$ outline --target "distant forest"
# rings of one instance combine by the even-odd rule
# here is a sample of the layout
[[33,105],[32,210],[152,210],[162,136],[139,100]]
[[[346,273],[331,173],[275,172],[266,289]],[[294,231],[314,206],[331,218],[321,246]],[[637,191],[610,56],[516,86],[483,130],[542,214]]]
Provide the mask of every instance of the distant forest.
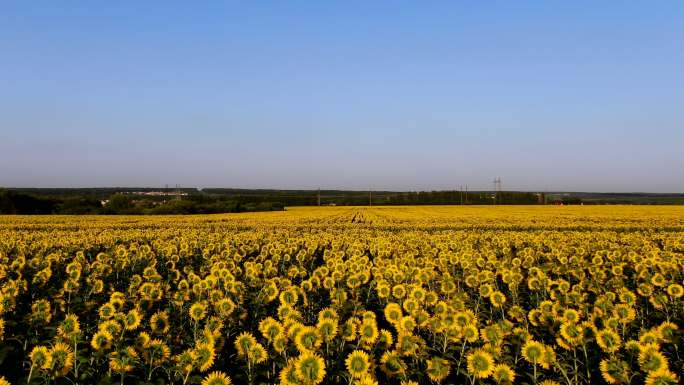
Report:
[[214,188],[198,189],[194,188],[125,188],[16,188],[0,189],[0,214],[111,214],[197,214],[284,210],[285,206],[348,205],[429,205],[558,204],[684,204],[684,194],[608,193],[586,193],[558,192],[544,193],[505,191],[430,191],[408,192],[375,191],[242,189]]

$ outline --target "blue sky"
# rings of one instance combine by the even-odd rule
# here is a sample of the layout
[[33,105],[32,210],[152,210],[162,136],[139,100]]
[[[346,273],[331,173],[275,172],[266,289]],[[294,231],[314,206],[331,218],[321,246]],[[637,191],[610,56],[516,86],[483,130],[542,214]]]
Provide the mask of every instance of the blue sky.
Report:
[[606,1],[401,1],[147,2],[133,1],[71,2],[9,1],[0,5],[0,186],[142,186],[171,185],[229,187],[384,189],[448,189],[467,184],[472,188],[491,188],[491,179],[500,175],[504,188],[534,190],[637,191],[683,192],[684,180],[684,3],[677,1],[630,2]]

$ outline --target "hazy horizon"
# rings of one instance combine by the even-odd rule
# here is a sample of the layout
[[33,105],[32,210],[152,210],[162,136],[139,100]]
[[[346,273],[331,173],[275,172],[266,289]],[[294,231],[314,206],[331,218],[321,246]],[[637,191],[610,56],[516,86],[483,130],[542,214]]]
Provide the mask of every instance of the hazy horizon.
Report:
[[467,184],[471,190],[491,190],[493,177],[501,177],[504,190],[598,192],[684,192],[684,75],[684,3],[528,2],[457,3],[453,2],[311,2],[207,3],[147,2],[61,3],[5,2],[0,23],[0,187],[132,187],[175,185],[199,187],[413,191],[457,189]]

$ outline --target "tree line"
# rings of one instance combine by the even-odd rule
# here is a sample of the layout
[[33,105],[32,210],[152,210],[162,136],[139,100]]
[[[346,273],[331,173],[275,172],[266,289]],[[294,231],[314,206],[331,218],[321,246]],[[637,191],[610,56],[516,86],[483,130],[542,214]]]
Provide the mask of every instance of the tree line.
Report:
[[12,214],[35,215],[39,214],[90,215],[100,214],[113,215],[198,214],[231,213],[257,211],[276,211],[284,209],[284,204],[277,202],[242,202],[224,197],[214,197],[199,195],[188,195],[179,200],[172,197],[152,197],[118,193],[112,195],[107,199],[100,199],[94,196],[41,196],[10,190],[0,190],[0,214]]

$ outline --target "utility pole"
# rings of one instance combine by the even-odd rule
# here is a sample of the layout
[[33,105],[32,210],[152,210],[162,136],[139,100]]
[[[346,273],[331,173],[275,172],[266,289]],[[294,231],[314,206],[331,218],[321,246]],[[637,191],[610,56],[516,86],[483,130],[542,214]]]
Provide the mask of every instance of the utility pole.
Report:
[[493,199],[495,205],[497,202],[497,198],[498,198],[500,202],[501,198],[499,196],[502,191],[501,184],[501,179],[500,177],[496,177],[493,182],[494,186],[494,194]]
[[463,191],[462,186],[459,186],[459,190],[460,204],[463,205]]
[[372,191],[373,190],[369,189],[369,207],[372,207]]
[[466,183],[465,188],[465,203],[468,204],[468,186]]
[[320,188],[318,188],[317,197],[317,204],[320,208],[321,204],[321,199]]

